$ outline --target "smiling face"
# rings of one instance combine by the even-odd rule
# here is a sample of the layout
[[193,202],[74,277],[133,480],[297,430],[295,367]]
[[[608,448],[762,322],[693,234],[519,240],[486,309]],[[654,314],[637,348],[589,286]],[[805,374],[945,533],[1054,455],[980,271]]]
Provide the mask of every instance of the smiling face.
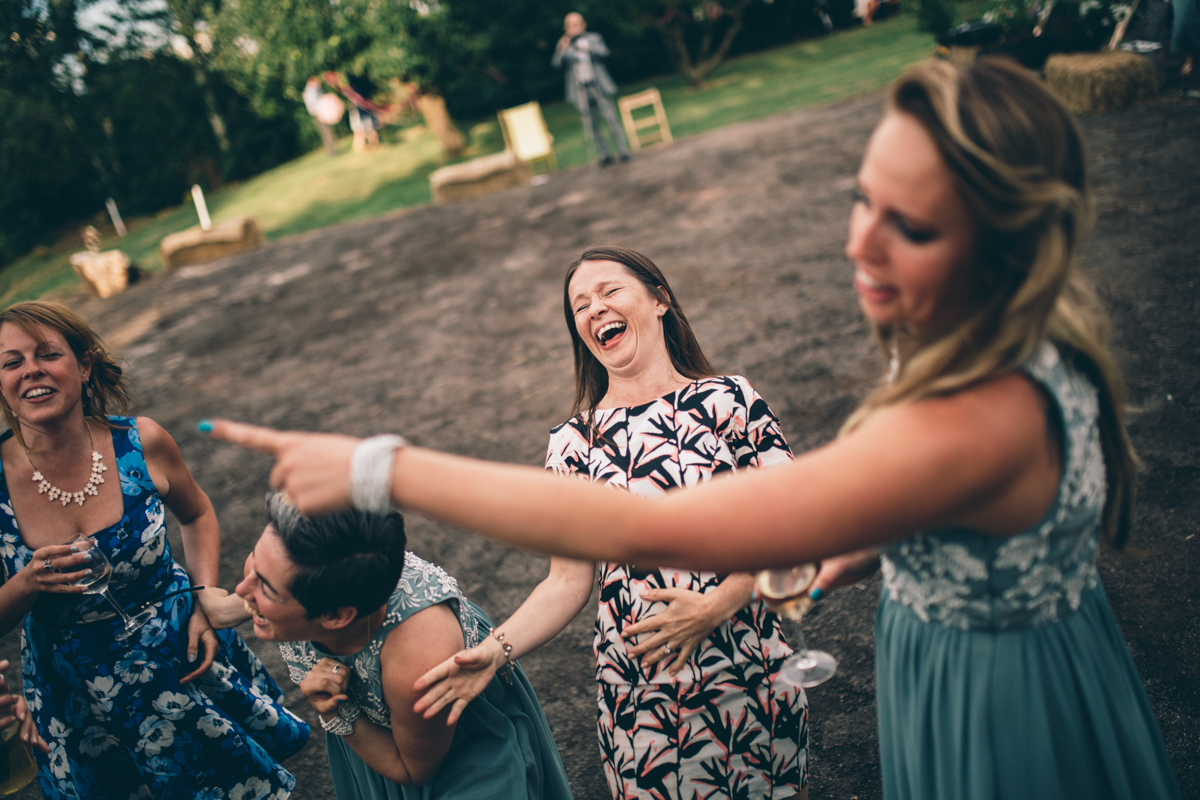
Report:
[[573,38],[582,34],[586,31],[586,24],[582,15],[576,12],[567,14],[564,20],[564,30],[566,35]]
[[631,376],[670,359],[663,335],[662,318],[668,307],[652,295],[646,286],[623,265],[613,261],[583,261],[575,272],[568,287],[568,295],[573,311],[575,329],[587,348],[609,373]]
[[6,321],[0,327],[0,392],[11,411],[24,423],[35,424],[61,419],[82,406],[83,385],[90,377],[90,361],[79,361],[61,333],[47,326],[37,326],[42,342],[28,333],[19,325]]
[[975,283],[972,262],[977,235],[976,222],[954,187],[949,170],[928,133],[910,115],[894,112],[887,115],[872,136],[858,175],[859,194],[852,209],[846,253],[855,265],[854,285],[863,313],[876,324],[891,325],[920,333],[942,328],[969,311]]
[[283,543],[272,525],[268,524],[245,564],[243,580],[236,586],[235,593],[245,601],[247,611],[251,613],[255,634],[259,639],[271,641],[304,641],[318,639],[324,630],[317,619],[309,619],[307,611],[291,594],[289,590],[296,567],[291,560]]

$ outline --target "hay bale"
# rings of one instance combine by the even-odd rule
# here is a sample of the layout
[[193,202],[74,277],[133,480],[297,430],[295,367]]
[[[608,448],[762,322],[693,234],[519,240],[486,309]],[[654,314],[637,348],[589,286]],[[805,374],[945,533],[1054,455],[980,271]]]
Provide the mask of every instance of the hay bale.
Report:
[[507,188],[528,184],[531,179],[530,168],[509,149],[499,153],[474,159],[470,161],[441,168],[431,173],[429,178],[435,204],[443,204],[471,198]]
[[239,216],[214,225],[210,230],[204,230],[197,226],[165,237],[160,244],[160,254],[164,267],[170,269],[185,265],[207,262],[260,246],[265,241],[255,221],[251,218]]
[[72,254],[70,258],[71,266],[82,280],[86,288],[93,294],[103,299],[124,291],[131,280],[131,262],[127,255],[117,249],[99,253],[89,250]]
[[1155,97],[1157,93],[1157,82],[1152,63],[1142,55],[1120,50],[1111,51],[1107,50],[1093,53],[1057,54],[1050,56],[1045,65],[1046,82],[1053,92],[1076,114],[1102,114],[1120,110]]

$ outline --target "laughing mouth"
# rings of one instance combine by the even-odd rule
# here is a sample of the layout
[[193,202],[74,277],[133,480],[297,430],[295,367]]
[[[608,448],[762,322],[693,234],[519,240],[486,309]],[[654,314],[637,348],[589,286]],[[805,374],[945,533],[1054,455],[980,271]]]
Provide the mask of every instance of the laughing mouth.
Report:
[[36,399],[53,393],[54,390],[44,387],[37,387],[27,391],[22,395],[23,399]]
[[268,622],[265,617],[255,611],[255,610],[248,602],[244,602],[244,608],[251,616],[255,623],[260,625],[264,625]]
[[604,346],[613,338],[626,330],[627,326],[624,322],[610,322],[599,329],[596,333],[596,338],[600,345]]
[[875,290],[884,288],[884,284],[874,279],[864,271],[860,269],[857,269],[855,275],[855,279],[866,288]]

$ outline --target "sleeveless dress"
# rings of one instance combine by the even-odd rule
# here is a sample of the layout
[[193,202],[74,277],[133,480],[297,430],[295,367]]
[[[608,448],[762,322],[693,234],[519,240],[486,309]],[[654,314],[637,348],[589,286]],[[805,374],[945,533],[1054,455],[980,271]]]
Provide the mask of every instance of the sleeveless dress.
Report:
[[[101,596],[41,594],[24,621],[22,655],[24,693],[40,733],[52,749],[48,757],[36,751],[43,797],[125,800],[142,797],[216,800],[226,798],[288,798],[296,779],[278,763],[302,749],[309,737],[309,726],[282,706],[283,694],[255,656],[233,630],[217,631],[221,649],[210,671],[183,686],[179,679],[195,669],[187,660],[187,627],[193,607],[192,594],[179,594],[154,604],[156,615],[124,643],[114,638],[124,625]],[[186,571],[172,560],[164,522],[164,506],[150,478],[134,418],[110,417],[124,510],[121,522],[92,536],[113,565],[110,595],[129,612],[190,584]],[[0,553],[6,581],[28,563],[32,553],[20,536],[4,476],[0,467]]]
[[[790,797],[807,783],[808,703],[803,689],[778,680],[778,671],[791,651],[782,638],[779,618],[758,601],[748,604],[701,643],[677,676],[670,676],[661,661],[648,670],[627,651],[637,642],[621,638],[626,627],[665,610],[668,603],[643,601],[639,594],[646,589],[679,588],[707,594],[719,587],[725,575],[676,569],[641,570],[629,564],[601,563],[600,596],[594,646],[597,659],[599,738],[603,766],[614,798],[648,800],[716,800],[747,797],[764,799]],[[721,473],[787,463],[792,457],[774,414],[743,376],[703,378],[665,397],[639,406],[595,411],[593,428],[580,415],[551,430],[546,469],[622,488],[640,496],[660,497],[673,487],[698,485]]]
[[[401,786],[376,773],[339,735],[325,735],[332,780],[338,800],[572,800],[569,784],[547,721],[535,693],[520,665],[515,661],[495,675],[483,693],[470,702],[457,723],[451,746],[431,780],[422,786]],[[362,714],[375,724],[390,729],[390,711],[384,699],[380,655],[389,632],[418,611],[445,602],[460,620],[465,648],[476,646],[494,627],[487,615],[462,595],[455,579],[438,567],[407,551],[401,578],[387,604],[388,612],[380,629],[362,650],[348,655],[334,655],[312,642],[279,643],[292,680],[298,684],[322,658],[334,658],[349,667],[348,699],[339,709],[336,724],[348,726]]]
[[1165,749],[1140,680],[1102,590],[1095,564],[1107,484],[1097,425],[1098,407],[1095,387],[1063,359],[1055,347],[1045,342],[1022,370],[1053,400],[1060,424],[1062,477],[1057,496],[1041,522],[1011,538],[998,538],[963,529],[937,530],[891,544],[882,550],[883,587],[876,620],[876,680],[883,789],[886,800],[1014,800],[1066,798],[1178,798],[1178,792]]

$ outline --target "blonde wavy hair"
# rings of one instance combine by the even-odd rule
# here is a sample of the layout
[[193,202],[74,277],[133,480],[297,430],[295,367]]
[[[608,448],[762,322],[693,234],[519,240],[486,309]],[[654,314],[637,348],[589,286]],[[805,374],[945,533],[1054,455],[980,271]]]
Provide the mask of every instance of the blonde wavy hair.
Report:
[[[16,325],[36,341],[43,342],[42,328],[51,329],[61,334],[79,362],[91,359],[91,370],[88,380],[83,386],[83,415],[108,428],[116,427],[106,418],[109,413],[125,414],[132,401],[132,395],[122,369],[108,352],[102,340],[81,316],[61,304],[43,301],[27,301],[14,304],[0,314],[0,324],[9,323]],[[22,436],[20,422],[5,399],[0,394],[0,411],[22,449],[29,449]]]
[[1095,210],[1085,171],[1083,139],[1071,113],[1027,70],[1004,59],[983,59],[966,68],[943,61],[928,61],[911,68],[892,86],[886,112],[906,114],[919,123],[931,137],[950,171],[959,195],[977,222],[979,231],[973,263],[982,300],[947,329],[924,334],[876,325],[876,337],[893,362],[888,380],[875,389],[843,425],[844,436],[881,408],[954,393],[1000,374],[1018,369],[1045,339],[1055,343],[1065,359],[1089,378],[1099,392],[1099,425],[1108,486],[1102,521],[1106,538],[1120,550],[1129,536],[1137,461],[1124,424],[1124,386],[1117,364],[1107,347],[1108,319],[1091,286],[1078,274],[1074,261],[1091,228]]

